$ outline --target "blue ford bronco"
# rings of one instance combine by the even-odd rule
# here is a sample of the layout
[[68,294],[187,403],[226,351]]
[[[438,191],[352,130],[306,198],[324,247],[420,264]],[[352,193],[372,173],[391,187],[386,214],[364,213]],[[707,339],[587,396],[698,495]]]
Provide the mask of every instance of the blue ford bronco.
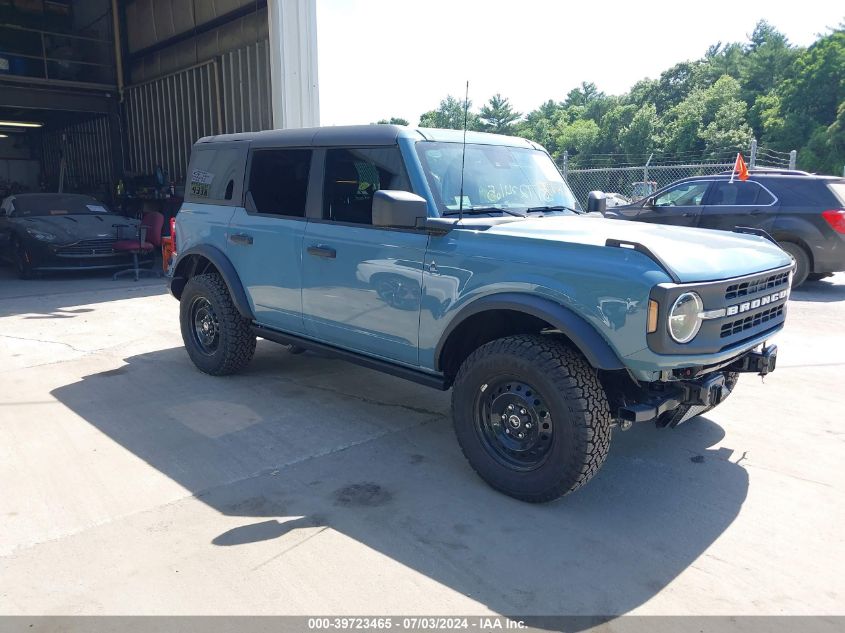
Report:
[[508,495],[531,502],[546,502],[577,489],[596,474],[608,454],[611,430],[649,421],[670,428],[718,405],[735,389],[740,372],[766,374],[775,368],[776,349],[765,342],[783,327],[794,261],[760,231],[731,232],[616,221],[584,215],[549,155],[540,145],[515,137],[440,130],[373,125],[258,132],[201,138],[193,147],[184,203],[176,219],[176,256],[170,268],[170,291],[180,302],[181,333],[189,356],[199,369],[214,376],[238,372],[252,359],[258,337],[288,346],[292,351],[315,350],[438,389],[452,388],[453,428],[467,460],[487,483]]

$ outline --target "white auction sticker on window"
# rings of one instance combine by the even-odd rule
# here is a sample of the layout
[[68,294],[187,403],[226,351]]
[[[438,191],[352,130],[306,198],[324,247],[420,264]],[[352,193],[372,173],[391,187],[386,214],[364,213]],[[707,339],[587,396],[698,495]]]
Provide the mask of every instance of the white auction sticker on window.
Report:
[[194,169],[191,174],[190,189],[192,196],[209,198],[210,186],[214,178],[214,174],[213,173],[198,169]]
[[95,205],[89,204],[85,206],[92,212],[104,213],[108,213],[108,210],[104,207],[100,205]]

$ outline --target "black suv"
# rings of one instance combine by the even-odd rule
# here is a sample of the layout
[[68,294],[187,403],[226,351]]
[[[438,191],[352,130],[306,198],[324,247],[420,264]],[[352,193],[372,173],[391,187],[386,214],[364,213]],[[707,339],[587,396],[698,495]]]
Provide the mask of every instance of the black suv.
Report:
[[605,217],[731,231],[739,227],[763,229],[775,239],[782,248],[792,256],[796,263],[793,288],[809,279],[816,280],[845,269],[845,178],[812,175],[801,171],[751,169],[748,180],[731,179],[730,173],[686,178],[674,183],[635,203],[611,208],[603,208],[600,192],[591,192],[589,210],[602,212]]

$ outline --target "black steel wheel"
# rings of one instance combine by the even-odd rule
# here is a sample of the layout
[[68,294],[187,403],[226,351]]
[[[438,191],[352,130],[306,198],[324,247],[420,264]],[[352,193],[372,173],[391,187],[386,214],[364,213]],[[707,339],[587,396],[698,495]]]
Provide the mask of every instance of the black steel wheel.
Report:
[[201,295],[195,297],[190,308],[191,312],[191,318],[194,325],[193,334],[195,343],[198,349],[203,353],[210,356],[214,354],[219,347],[220,339],[220,327],[218,319],[213,307],[207,298]]
[[606,395],[593,370],[581,354],[552,336],[520,335],[495,340],[478,348],[463,362],[454,382],[452,400],[453,419],[456,436],[463,452],[473,468],[489,485],[506,494],[528,502],[546,502],[567,494],[586,483],[597,473],[609,450],[611,415]]
[[253,356],[256,346],[256,338],[250,327],[250,321],[239,313],[232,300],[225,283],[218,274],[204,274],[190,278],[186,284],[180,299],[180,323],[183,340],[190,358],[201,371],[214,375],[225,375],[235,373],[247,365]]
[[514,377],[502,377],[482,386],[476,395],[475,426],[483,445],[490,455],[503,466],[519,471],[530,470],[541,466],[548,457],[553,441],[554,425],[545,399],[536,388]]

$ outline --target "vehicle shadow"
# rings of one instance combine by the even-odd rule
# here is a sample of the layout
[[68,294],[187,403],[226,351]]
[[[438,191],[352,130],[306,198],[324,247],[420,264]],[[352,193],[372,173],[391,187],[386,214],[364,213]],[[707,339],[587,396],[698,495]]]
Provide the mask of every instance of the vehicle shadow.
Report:
[[807,281],[798,288],[792,291],[790,297],[791,301],[814,302],[832,302],[845,300],[845,284],[835,282],[829,279],[815,281]]
[[[724,439],[724,429],[704,417],[668,432],[645,425],[614,434],[612,451],[602,471],[587,487],[549,505],[524,504],[495,492],[475,476],[457,448],[448,415],[448,395],[313,354],[291,355],[262,343],[257,358],[244,375],[220,379],[197,373],[181,347],[130,357],[123,368],[91,375],[51,392],[55,398],[93,426],[224,515],[244,518],[244,524],[207,537],[212,546],[235,548],[248,543],[279,541],[280,557],[289,547],[291,534],[303,534],[303,543],[316,530],[334,530],[500,613],[516,615],[621,615],[644,604],[698,559],[735,519],[747,495],[748,475],[730,448],[716,445]],[[363,583],[368,570],[337,570]]]
[[137,282],[132,279],[112,280],[112,271],[85,271],[65,273],[25,280],[18,279],[10,267],[0,268],[0,317],[22,314],[28,314],[24,319],[68,319],[92,311],[87,308],[75,307],[85,303],[98,303],[127,298],[152,296],[167,292],[164,278],[143,279]]

